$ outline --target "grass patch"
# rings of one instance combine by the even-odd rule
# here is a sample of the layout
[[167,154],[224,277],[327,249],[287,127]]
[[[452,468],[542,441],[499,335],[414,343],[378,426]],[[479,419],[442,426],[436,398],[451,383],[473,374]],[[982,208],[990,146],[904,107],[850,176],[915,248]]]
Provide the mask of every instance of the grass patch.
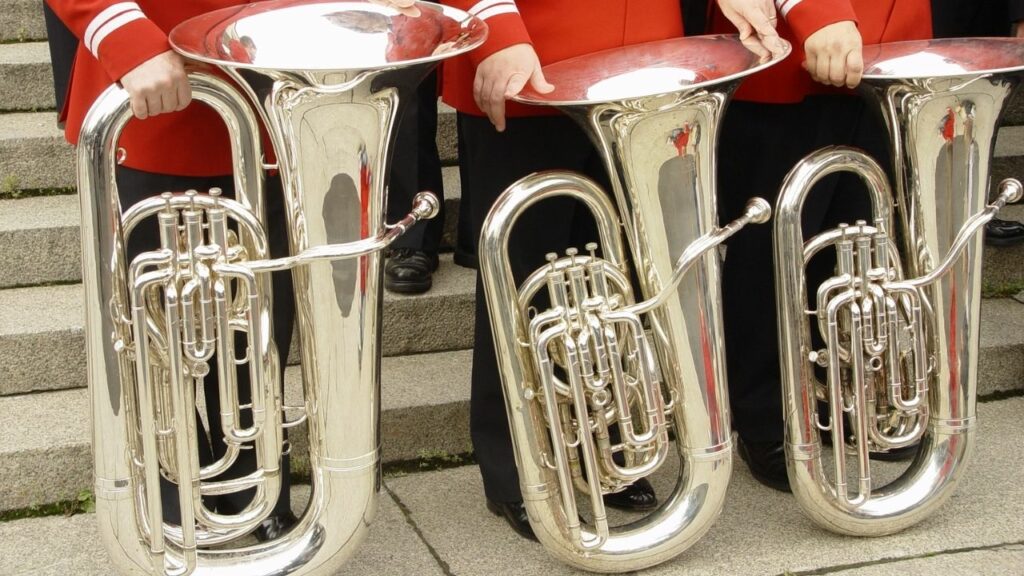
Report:
[[1018,280],[996,284],[985,282],[982,287],[982,298],[1007,298],[1012,297],[1024,290],[1024,280]]
[[419,458],[388,463],[383,466],[383,475],[389,478],[406,476],[411,474],[443,470],[476,464],[475,455],[470,451],[454,454],[439,450],[422,452]]
[[[449,469],[476,463],[474,455],[470,452],[452,454],[442,451],[422,452],[419,458],[383,464],[383,475],[388,478],[404,477],[411,474]],[[93,493],[84,489],[76,498],[48,504],[40,504],[4,512],[0,512],[0,522],[4,522],[24,519],[57,516],[69,517],[78,514],[95,512],[95,501]],[[308,458],[304,456],[296,458],[294,454],[290,461],[292,485],[309,484],[311,480]]]
[[18,188],[18,180],[16,176],[8,176],[0,181],[0,199],[17,199],[54,196],[73,195],[77,193],[77,189],[73,187],[51,188],[27,189],[22,189]]
[[84,489],[75,499],[40,505],[34,505],[27,508],[18,509],[4,512],[0,512],[0,522],[32,518],[55,516],[70,516],[83,513],[90,513],[95,511],[95,500],[92,492]]
[[999,401],[1009,399],[1024,397],[1024,390],[1004,390],[978,396],[976,400],[980,403],[986,403]]

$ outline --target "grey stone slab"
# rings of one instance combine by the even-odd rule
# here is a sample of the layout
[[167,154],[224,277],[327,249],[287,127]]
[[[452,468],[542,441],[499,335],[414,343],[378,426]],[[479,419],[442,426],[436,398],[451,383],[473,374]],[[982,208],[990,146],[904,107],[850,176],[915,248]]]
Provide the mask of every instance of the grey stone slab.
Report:
[[1005,126],[999,129],[994,154],[996,158],[1020,156],[1024,155],[1024,126]]
[[16,286],[26,286],[50,283],[76,281],[81,278],[79,211],[77,196],[56,196],[0,201],[0,289]]
[[[62,132],[56,127],[56,112],[24,112],[0,115],[0,194],[8,194],[12,191],[57,188],[69,188],[75,186],[74,159],[71,147],[64,140]],[[437,141],[442,162],[445,166],[454,166],[457,162],[457,143],[454,112],[447,108],[439,112]]]
[[1018,575],[1024,573],[1024,545],[1012,544],[979,550],[952,551],[919,558],[869,564],[865,566],[829,573],[835,576],[932,576],[939,574],[946,576],[963,576]]
[[0,194],[6,195],[19,190],[66,188],[74,185],[75,178],[72,147],[65,141],[62,133],[56,125],[56,112],[26,112],[0,115]]
[[984,394],[1012,390],[1021,390],[1024,386],[1024,308],[1024,304],[1009,298],[1004,299],[988,299],[982,301],[982,320],[984,328],[981,332],[981,344],[979,354],[979,393]]
[[[94,514],[82,514],[71,517],[50,517],[0,523],[0,574],[7,576],[31,575],[36,576],[107,576],[115,573],[99,538]],[[371,575],[376,576],[436,575],[441,576],[444,572],[409,522],[398,505],[383,489],[380,494],[378,513],[371,525],[366,539],[349,562],[335,576]],[[292,498],[296,514],[301,513],[308,498],[309,489],[305,486],[294,487]]]
[[[65,285],[0,290],[0,395],[46,390],[80,387],[85,385],[84,341],[81,285]],[[443,256],[431,290],[423,295],[407,296],[385,292],[384,309],[383,354],[387,356],[465,349],[472,345],[475,283],[475,272],[455,265],[450,256]],[[298,357],[293,351],[290,356],[297,362]]]
[[42,2],[35,0],[0,0],[0,42],[21,42],[29,40],[40,40],[46,38],[46,33],[42,10]]
[[[77,282],[81,280],[80,209],[78,196],[73,194],[0,201],[0,288],[32,286],[41,284]],[[441,245],[441,250],[450,250],[455,246],[461,197],[461,189],[457,167],[445,167],[442,171],[445,195],[444,214],[445,222]]]
[[[92,479],[90,443],[91,429],[88,392],[84,388],[25,395],[0,397],[0,471],[0,511],[73,498],[83,490],[91,489]],[[467,452],[470,448],[468,417],[469,381],[471,355],[469,351],[386,358],[382,361],[381,426],[382,458],[386,463],[426,457]],[[289,405],[301,405],[301,376],[299,367],[290,367],[286,372],[286,400]],[[308,448],[303,425],[292,432],[296,469],[302,469]]]
[[7,395],[31,391],[85,386],[85,347],[82,330],[83,318],[81,285],[0,290],[0,387]]
[[45,42],[27,42],[14,44],[0,44],[0,111],[21,110],[49,110],[55,107],[49,48]]
[[[1018,478],[1024,467],[1024,453],[1019,446],[1019,421],[1024,409],[1024,397],[979,405],[979,429],[977,452],[954,496],[933,516],[897,535],[875,538],[857,538],[830,534],[808,521],[796,507],[792,496],[766,488],[754,481],[737,457],[723,513],[704,538],[676,559],[644,572],[651,575],[775,575],[791,572],[825,573],[860,563],[918,557],[955,550],[1020,543],[1024,528],[1024,488]],[[478,469],[472,466],[393,479],[388,484],[408,509],[426,539],[454,574],[465,576],[500,574],[542,575],[583,574],[554,561],[539,546],[519,538],[498,518],[486,511]],[[659,492],[664,496],[674,480],[665,470],[655,477]],[[879,474],[893,476],[901,467],[897,464],[885,466]],[[990,574],[1010,576],[1021,572],[997,569]],[[619,516],[617,522],[629,519]]]

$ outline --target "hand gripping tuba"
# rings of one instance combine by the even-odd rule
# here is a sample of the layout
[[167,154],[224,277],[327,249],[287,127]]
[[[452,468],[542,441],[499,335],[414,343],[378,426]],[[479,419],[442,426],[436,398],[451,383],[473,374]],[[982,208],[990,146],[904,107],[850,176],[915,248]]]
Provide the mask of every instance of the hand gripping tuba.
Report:
[[[733,37],[697,37],[637,45],[576,58],[545,67],[545,76],[557,89],[548,95],[526,92],[518,98],[526,103],[557,106],[583,125],[605,160],[618,206],[597,185],[582,176],[564,172],[538,173],[521,179],[500,196],[483,226],[479,255],[525,506],[538,539],[555,557],[576,567],[604,573],[639,570],[675,557],[702,537],[720,512],[731,471],[731,437],[722,343],[718,245],[749,222],[765,223],[771,212],[766,201],[755,198],[742,218],[717,228],[714,157],[720,120],[729,98],[743,77],[765,67]],[[508,263],[508,240],[517,218],[534,203],[558,196],[572,197],[587,206],[596,218],[603,257],[597,256],[598,244],[587,245],[588,254],[549,255],[549,262],[517,287]],[[681,466],[674,492],[649,516],[625,526],[611,527],[601,495],[621,490],[658,469],[674,452]],[[624,231],[645,301],[634,299]],[[532,314],[536,296],[545,290],[551,307]],[[586,523],[580,521],[577,496],[585,500]]]
[[[118,136],[131,115],[125,91],[114,86],[101,96],[84,122],[78,151],[89,380],[91,394],[97,518],[111,561],[122,574],[233,575],[334,574],[363,539],[375,512],[379,480],[379,395],[382,271],[380,251],[418,220],[435,216],[439,205],[433,194],[420,194],[411,213],[397,224],[384,224],[388,166],[398,108],[437,61],[469,50],[481,43],[487,31],[481,21],[457,10],[419,2],[420,16],[411,17],[369,2],[272,1],[223,9],[185,22],[169,35],[175,49],[192,60],[214,64],[236,83],[202,72],[189,75],[195,99],[215,109],[228,125],[235,167],[236,199],[191,192],[148,199],[121,211],[114,175]],[[307,426],[312,490],[309,506],[297,525],[280,539],[242,548],[235,541],[252,531],[274,508],[280,485],[283,428],[303,423]],[[284,407],[270,316],[272,304],[268,271],[291,270],[296,285],[297,320],[302,356],[304,405]],[[216,358],[226,455],[210,465],[198,465],[196,391],[211,370],[211,360]],[[292,255],[278,259],[268,257],[262,171],[273,168],[281,171]],[[145,218],[156,218],[162,244],[126,263],[125,247],[128,236]],[[235,515],[209,510],[202,497],[254,489],[252,504]],[[181,526],[163,521],[160,477],[179,486]],[[242,450],[255,450],[257,470],[230,481],[220,477]],[[278,165],[265,167],[260,145],[260,119],[273,143]],[[250,373],[251,403],[240,405],[237,370]]]
[[[862,91],[881,107],[890,133],[896,180],[895,197],[882,167],[862,152],[846,148],[826,148],[809,156],[794,168],[783,185],[775,220],[775,259],[789,478],[797,501],[810,518],[829,530],[854,535],[884,535],[904,529],[929,515],[950,496],[968,461],[974,441],[981,288],[982,240],[979,232],[1004,204],[1021,198],[1021,184],[1014,179],[1002,182],[997,199],[986,207],[992,152],[1001,111],[1024,74],[1024,41],[994,39],[956,39],[898,43],[865,47],[866,71]],[[801,229],[801,207],[816,181],[840,170],[852,172],[864,181],[873,205],[873,221],[843,225],[805,241]],[[899,478],[882,487],[873,482],[869,455],[920,443],[915,459]],[[817,288],[807,286],[803,267],[813,256],[828,248],[836,250],[836,274]],[[831,432],[833,470],[825,469],[820,431]],[[815,326],[824,346],[820,348],[811,337]],[[819,414],[819,403],[828,404],[827,414]],[[899,219],[893,226],[894,202]]]

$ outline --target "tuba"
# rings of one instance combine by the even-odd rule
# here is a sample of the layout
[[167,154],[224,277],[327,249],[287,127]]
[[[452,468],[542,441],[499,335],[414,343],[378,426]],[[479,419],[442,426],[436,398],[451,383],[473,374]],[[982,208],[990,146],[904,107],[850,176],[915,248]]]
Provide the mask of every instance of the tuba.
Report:
[[[880,108],[890,133],[895,177],[895,195],[881,166],[861,151],[839,147],[823,149],[805,158],[787,176],[777,205],[774,242],[788,473],[795,497],[806,515],[828,530],[851,535],[885,535],[901,530],[925,518],[950,496],[971,456],[974,440],[981,290],[982,228],[1004,204],[1021,198],[1022,185],[1012,178],[1001,183],[996,200],[986,207],[994,142],[1002,110],[1024,75],[1024,42],[1007,39],[960,39],[906,42],[866,47],[862,92]],[[843,225],[805,240],[801,230],[801,208],[815,182],[829,174],[844,171],[855,173],[865,184],[872,204],[872,220]],[[911,465],[896,479],[880,487],[871,475],[870,454],[919,444]],[[835,251],[835,274],[818,287],[806,286],[805,264],[825,250]],[[831,433],[831,471],[823,456],[822,431]]]
[[[372,3],[277,0],[226,8],[188,20],[170,33],[172,47],[192,61],[215,65],[224,76],[201,72],[189,74],[195,99],[213,108],[229,127],[237,198],[222,198],[218,191],[162,194],[121,210],[114,177],[118,137],[131,115],[126,91],[114,85],[99,98],[84,122],[78,150],[78,177],[81,200],[88,370],[92,412],[96,507],[101,536],[114,565],[123,575],[334,574],[360,544],[375,513],[380,480],[379,403],[382,250],[417,221],[437,214],[438,200],[427,192],[418,196],[410,214],[393,225],[384,222],[389,163],[399,103],[408,98],[437,61],[469,50],[482,43],[487,30],[481,21],[457,10],[420,2],[417,18]],[[272,512],[279,492],[285,428],[304,423],[308,431],[311,488],[310,504],[296,526],[277,540],[246,546],[237,543]],[[269,271],[290,270],[295,282],[305,401],[300,407],[283,405],[279,366],[282,359],[273,341]],[[216,358],[226,456],[200,467],[197,450],[196,388],[211,371],[211,360]],[[268,254],[263,190],[264,170],[278,169],[283,180],[291,255],[273,260]],[[126,262],[125,244],[132,231],[146,218],[156,218],[161,245]],[[236,515],[210,510],[202,498],[244,490],[255,493],[251,503]],[[160,478],[178,485],[181,526],[163,521]],[[241,450],[254,450],[257,470],[238,478],[222,478]],[[261,150],[261,124],[268,131],[278,163],[267,166]],[[241,404],[236,370],[250,374],[251,402]]]
[[[771,207],[763,199],[753,199],[742,218],[718,228],[714,180],[717,134],[724,109],[742,78],[774,63],[758,61],[735,37],[711,36],[677,39],[625,47],[574,58],[544,67],[545,77],[557,88],[548,95],[525,90],[517,99],[530,104],[556,106],[583,126],[606,162],[615,201],[591,180],[570,172],[543,172],[523,178],[501,194],[483,225],[479,257],[525,506],[537,538],[553,556],[575,567],[598,572],[631,572],[666,561],[686,550],[707,531],[720,512],[731,472],[731,434],[723,353],[718,245],[749,223],[766,223]],[[553,197],[571,197],[587,206],[596,220],[600,242],[586,245],[587,255],[570,248],[564,257],[549,253],[548,262],[517,286],[509,265],[508,240],[519,215],[538,202]],[[611,526],[601,495],[621,490],[658,470],[674,454],[681,466],[674,491],[657,510],[625,526]],[[549,299],[545,310],[536,305],[537,297]],[[642,295],[634,297],[633,273]]]

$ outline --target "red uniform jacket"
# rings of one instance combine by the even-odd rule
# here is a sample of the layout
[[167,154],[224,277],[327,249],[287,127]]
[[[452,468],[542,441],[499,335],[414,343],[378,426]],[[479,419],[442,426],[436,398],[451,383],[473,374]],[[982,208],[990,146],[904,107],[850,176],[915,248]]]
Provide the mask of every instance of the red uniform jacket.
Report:
[[[930,0],[774,0],[780,15],[778,30],[781,36],[793,44],[793,53],[783,62],[746,79],[735,96],[740,100],[771,103],[799,103],[807,95],[825,93],[842,93],[846,91],[816,83],[802,67],[805,57],[803,47],[808,37],[825,26],[837,22],[849,20],[857,21],[864,45],[898,41],[930,38],[932,33]],[[735,33],[735,29],[715,6],[713,10],[709,29],[714,32]]]
[[[83,119],[98,96],[126,73],[147,60],[170,49],[166,35],[174,26],[190,17],[225,7],[248,3],[244,0],[139,0],[132,2],[113,0],[47,0],[54,11],[80,40],[71,78],[68,97],[61,115],[66,122],[65,134],[69,142],[76,144]],[[204,104],[194,103],[184,111],[160,115],[143,121],[131,120],[121,136],[120,145],[126,152],[124,166],[152,172],[185,176],[208,176],[229,174],[232,168],[227,130],[217,114]]]
[[[489,38],[479,49],[446,62],[443,71],[443,96],[445,101],[461,112],[483,116],[473,99],[472,90],[477,65],[488,56],[511,45],[526,43],[533,44],[542,65],[609,48],[675,37],[683,35],[679,0],[445,0],[446,4],[468,11],[484,21],[489,27]],[[547,108],[521,105],[509,102],[506,109],[507,116],[518,117],[555,113]]]

